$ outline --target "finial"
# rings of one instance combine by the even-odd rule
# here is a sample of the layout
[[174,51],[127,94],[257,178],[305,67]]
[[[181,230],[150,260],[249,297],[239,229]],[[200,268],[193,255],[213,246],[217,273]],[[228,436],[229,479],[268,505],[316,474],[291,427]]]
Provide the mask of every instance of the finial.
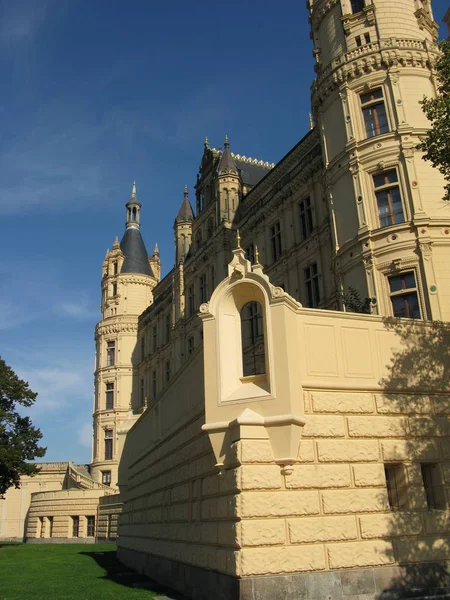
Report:
[[185,198],[188,197],[188,187],[186,184],[184,187],[184,196]]
[[257,247],[255,244],[255,258],[256,264],[259,264],[259,252]]
[[241,239],[239,229],[237,229],[236,240],[236,245],[237,249],[239,249],[241,248],[240,243],[241,243]]
[[156,256],[160,255],[159,254],[159,252],[158,243],[155,243],[154,254]]
[[204,145],[205,148],[209,148],[209,141],[207,136],[205,136]]
[[314,127],[313,119],[311,113],[309,113],[309,127],[311,131]]
[[119,239],[118,241],[118,236],[116,236],[116,237],[113,244],[112,248],[115,249],[120,248]]
[[136,181],[133,181],[133,183],[131,195],[132,198],[136,198]]
[[229,142],[228,135],[225,136],[224,148],[229,148]]

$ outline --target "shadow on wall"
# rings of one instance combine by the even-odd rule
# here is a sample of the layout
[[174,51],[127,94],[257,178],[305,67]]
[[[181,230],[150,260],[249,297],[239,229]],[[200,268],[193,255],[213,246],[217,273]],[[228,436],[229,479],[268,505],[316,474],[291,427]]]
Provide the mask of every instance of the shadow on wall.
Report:
[[131,588],[149,590],[148,598],[154,598],[154,593],[163,595],[170,594],[170,598],[174,600],[187,600],[182,596],[170,590],[161,586],[154,581],[130,569],[118,561],[115,552],[105,552],[99,551],[97,552],[82,552],[81,554],[92,558],[106,572],[102,579],[108,579],[113,581],[118,584]]
[[392,318],[384,318],[385,329],[395,332],[401,340],[401,349],[395,352],[387,369],[389,374],[379,383],[383,386],[390,414],[402,419],[402,426],[405,432],[405,441],[392,442],[392,456],[385,456],[386,479],[391,512],[387,521],[386,538],[392,542],[392,547],[386,552],[388,559],[402,566],[393,568],[393,577],[387,589],[378,596],[378,600],[407,597],[411,597],[415,590],[426,590],[427,595],[440,594],[450,589],[450,565],[444,562],[450,555],[450,521],[445,480],[450,481],[450,462],[445,472],[443,460],[450,458],[450,324],[437,321],[424,323]]

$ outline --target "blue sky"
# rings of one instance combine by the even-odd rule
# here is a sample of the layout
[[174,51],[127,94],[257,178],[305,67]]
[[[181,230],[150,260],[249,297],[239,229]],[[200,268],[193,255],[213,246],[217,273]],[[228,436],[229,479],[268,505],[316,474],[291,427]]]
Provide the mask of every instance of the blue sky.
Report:
[[[124,230],[125,207],[134,178],[142,205],[142,231],[149,253],[158,241],[164,273],[173,266],[173,222],[187,183],[192,197],[205,134],[216,148],[228,133],[232,151],[276,163],[308,131],[309,87],[313,77],[312,49],[304,0],[284,0],[283,4],[267,0],[230,0],[226,3],[204,1],[160,3],[144,0],[0,0],[0,73],[3,92],[0,97],[0,253],[0,354],[40,395],[30,413],[48,448],[45,460],[90,461],[94,355],[94,327],[99,318],[101,266],[105,251]],[[434,0],[434,13],[439,24],[448,5],[445,0]]]

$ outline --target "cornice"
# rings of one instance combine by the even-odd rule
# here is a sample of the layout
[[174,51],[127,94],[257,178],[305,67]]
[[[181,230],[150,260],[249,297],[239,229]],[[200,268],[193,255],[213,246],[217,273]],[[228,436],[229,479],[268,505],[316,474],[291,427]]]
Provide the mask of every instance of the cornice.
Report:
[[99,323],[96,327],[96,336],[107,335],[115,333],[130,332],[137,332],[138,327],[137,316],[136,320],[132,322],[128,321],[129,322],[102,323],[104,322]]

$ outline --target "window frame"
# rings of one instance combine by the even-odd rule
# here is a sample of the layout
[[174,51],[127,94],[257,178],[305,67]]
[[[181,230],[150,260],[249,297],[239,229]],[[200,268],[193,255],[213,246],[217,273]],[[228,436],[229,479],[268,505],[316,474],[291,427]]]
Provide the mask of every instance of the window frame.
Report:
[[106,345],[106,366],[109,367],[115,366],[116,362],[116,341],[114,340],[107,340]]
[[[421,308],[420,291],[419,283],[416,269],[412,268],[413,269],[407,269],[387,276],[387,286],[389,297],[392,314],[394,317],[398,318],[423,319],[423,313]],[[405,313],[409,313],[410,309],[408,302],[408,298],[413,296],[415,295],[419,313],[418,316],[411,316],[411,314],[400,315],[396,313],[393,299],[403,298],[404,302]],[[401,289],[392,291],[391,283],[394,278],[403,278],[403,281],[406,276],[411,274],[414,278],[415,287],[403,287],[403,282]]]
[[[406,222],[406,213],[401,190],[398,168],[396,167],[392,167],[380,172],[372,173],[372,181],[376,203],[379,228],[384,228],[396,225],[400,225]],[[390,223],[383,224],[382,220],[387,218],[380,215],[380,206],[381,194],[386,192],[390,195],[388,197],[389,215]],[[396,221],[394,216],[401,213],[393,211],[394,202],[392,200],[391,194],[392,190],[397,190],[398,192],[401,209],[402,220]],[[376,185],[376,178],[384,175],[385,183],[382,185]],[[391,182],[386,182],[389,173],[395,173],[396,180]]]
[[363,11],[366,6],[365,1],[366,0],[350,0],[350,4],[351,14],[357,14]]
[[[447,504],[441,471],[439,463],[426,462],[420,464],[422,480],[428,509],[433,510],[447,510]],[[435,469],[433,474],[430,469]],[[428,486],[426,479],[428,480],[429,484]]]
[[109,470],[105,470],[107,471],[101,471],[102,479],[102,484],[105,485],[110,486],[111,484],[111,471]]
[[199,278],[199,296],[200,304],[206,303],[208,294],[207,289],[207,280],[206,273],[203,273]]
[[283,252],[281,230],[281,223],[279,219],[272,224],[269,231],[270,233],[271,248],[272,254],[272,262],[275,262],[279,260]]
[[309,196],[299,202],[298,207],[299,207],[300,225],[300,229],[301,237],[302,241],[310,237],[314,228],[313,219],[311,197]]
[[107,428],[104,431],[104,460],[106,461],[113,460],[113,456],[114,456],[113,452],[114,448],[113,438],[114,434],[113,429]]
[[406,479],[405,469],[403,464],[399,463],[385,463],[384,467],[387,493],[389,505],[391,512],[399,512],[408,509],[408,503]]
[[321,299],[319,279],[319,269],[317,261],[316,261],[303,268],[306,291],[308,300],[308,308],[316,308],[320,305]]
[[78,516],[71,516],[72,522],[72,536],[70,537],[76,538],[80,537],[80,517]]
[[[363,120],[366,139],[370,139],[390,132],[390,127],[386,100],[384,94],[383,87],[379,86],[368,91],[363,91],[359,96],[361,111]],[[382,115],[385,118],[385,125],[381,126]],[[364,101],[363,99],[370,96],[372,97]],[[376,96],[377,92],[380,92],[380,96]],[[382,106],[382,110],[378,108]],[[368,120],[370,116],[372,120]],[[384,115],[381,114],[384,110]],[[373,126],[369,127],[371,123]],[[374,133],[371,133],[373,129]]]
[[95,537],[95,516],[93,515],[90,515],[86,516],[86,537]]
[[113,410],[114,408],[114,402],[115,398],[114,397],[115,387],[114,382],[105,382],[105,410]]

